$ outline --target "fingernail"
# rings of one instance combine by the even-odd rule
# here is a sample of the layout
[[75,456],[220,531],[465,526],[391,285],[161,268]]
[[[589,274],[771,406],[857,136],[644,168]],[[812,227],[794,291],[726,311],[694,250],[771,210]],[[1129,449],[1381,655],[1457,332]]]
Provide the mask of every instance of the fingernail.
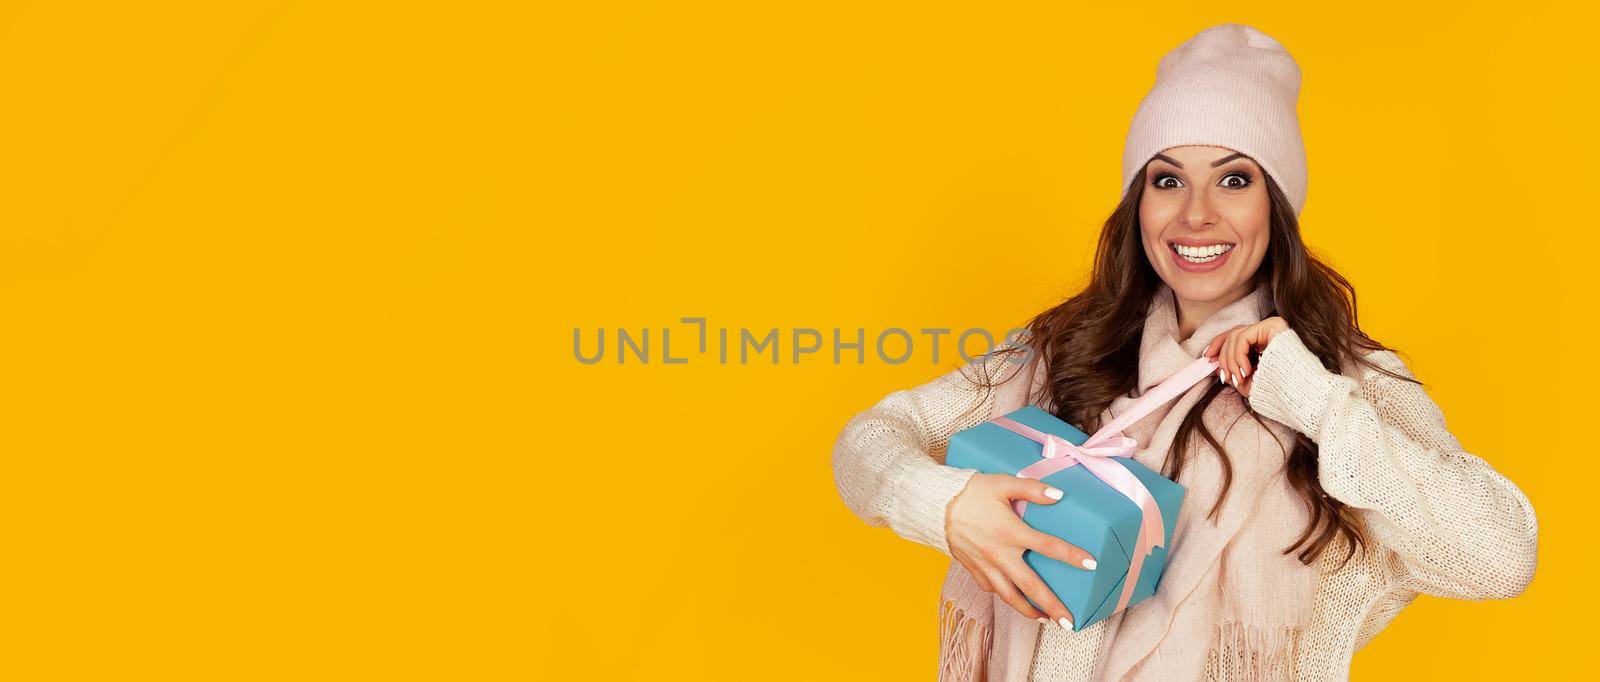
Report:
[[1240,372],[1242,376],[1248,376],[1249,372],[1249,367],[1241,367]]
[[1083,568],[1090,570],[1094,570],[1097,566],[1096,560],[1092,558],[1087,558],[1082,561]]
[[1048,624],[1049,622],[1047,618],[1043,617],[1038,617],[1040,618],[1036,618],[1036,621],[1042,624]]
[[1048,497],[1055,500],[1059,500],[1063,498],[1064,494],[1062,490],[1052,487],[1047,487],[1044,494]]
[[1070,619],[1066,617],[1062,617],[1058,622],[1064,629],[1071,630],[1072,628],[1072,623]]
[[1232,384],[1237,388],[1238,382],[1238,374],[1230,374],[1230,379]]
[[1218,372],[1218,377],[1219,381],[1223,383],[1227,383],[1226,380],[1226,375],[1225,370],[1219,369]]

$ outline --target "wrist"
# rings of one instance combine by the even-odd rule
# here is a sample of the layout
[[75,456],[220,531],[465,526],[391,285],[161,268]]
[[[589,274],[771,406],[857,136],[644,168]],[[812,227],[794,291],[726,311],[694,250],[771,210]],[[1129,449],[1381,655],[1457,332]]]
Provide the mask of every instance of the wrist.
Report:
[[897,532],[908,539],[930,546],[948,555],[947,534],[950,508],[977,470],[952,467],[925,460],[914,464],[909,470],[903,471],[893,486],[889,506],[897,510]]
[[1328,370],[1317,355],[1306,348],[1296,332],[1287,328],[1274,336],[1259,357],[1248,400],[1252,410],[1315,439],[1318,433],[1332,391],[1340,390],[1340,376]]

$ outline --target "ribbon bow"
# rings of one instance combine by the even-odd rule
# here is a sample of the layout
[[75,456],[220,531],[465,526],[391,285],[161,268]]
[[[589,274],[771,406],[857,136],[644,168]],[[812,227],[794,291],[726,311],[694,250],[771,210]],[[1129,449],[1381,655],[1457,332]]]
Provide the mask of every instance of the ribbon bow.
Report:
[[[1157,547],[1165,546],[1165,526],[1163,516],[1157,502],[1146,486],[1122,464],[1112,461],[1110,457],[1132,457],[1137,446],[1135,439],[1119,435],[1122,430],[1207,377],[1212,376],[1217,367],[1217,362],[1202,356],[1141,396],[1129,409],[1106,424],[1080,446],[1055,435],[1039,431],[1007,417],[997,417],[989,421],[1043,445],[1042,458],[1016,473],[1018,477],[1040,480],[1054,473],[1079,465],[1138,506],[1142,513],[1142,521],[1120,597],[1112,614],[1127,608],[1146,558]],[[1014,511],[1021,517],[1028,502],[1020,499],[1013,502]]]

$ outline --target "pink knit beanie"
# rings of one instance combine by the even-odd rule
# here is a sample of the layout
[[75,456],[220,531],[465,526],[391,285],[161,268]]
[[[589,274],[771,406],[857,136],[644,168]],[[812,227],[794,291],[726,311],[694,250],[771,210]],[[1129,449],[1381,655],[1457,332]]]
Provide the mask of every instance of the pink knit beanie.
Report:
[[1155,85],[1142,101],[1134,117],[1126,141],[1122,167],[1124,192],[1149,158],[1170,147],[1186,145],[1213,145],[1226,147],[1250,155],[1277,183],[1300,214],[1307,194],[1307,168],[1296,108],[1301,76],[1297,63],[1278,41],[1252,27],[1228,22],[1205,29],[1164,56],[1158,65]]

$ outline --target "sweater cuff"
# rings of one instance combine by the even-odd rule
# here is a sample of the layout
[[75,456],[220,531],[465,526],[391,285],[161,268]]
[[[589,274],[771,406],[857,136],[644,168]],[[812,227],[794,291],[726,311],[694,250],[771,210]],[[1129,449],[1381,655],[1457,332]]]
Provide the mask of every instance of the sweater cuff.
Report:
[[953,557],[949,549],[945,529],[948,506],[979,470],[950,467],[921,456],[910,460],[910,465],[905,468],[888,487],[890,498],[885,502],[897,512],[891,517],[898,521],[892,528],[903,537],[932,547],[949,557]]
[[1297,333],[1292,328],[1276,334],[1259,357],[1248,401],[1252,409],[1317,441],[1324,414],[1334,395],[1348,390],[1345,378],[1326,369],[1317,356],[1304,346]]

